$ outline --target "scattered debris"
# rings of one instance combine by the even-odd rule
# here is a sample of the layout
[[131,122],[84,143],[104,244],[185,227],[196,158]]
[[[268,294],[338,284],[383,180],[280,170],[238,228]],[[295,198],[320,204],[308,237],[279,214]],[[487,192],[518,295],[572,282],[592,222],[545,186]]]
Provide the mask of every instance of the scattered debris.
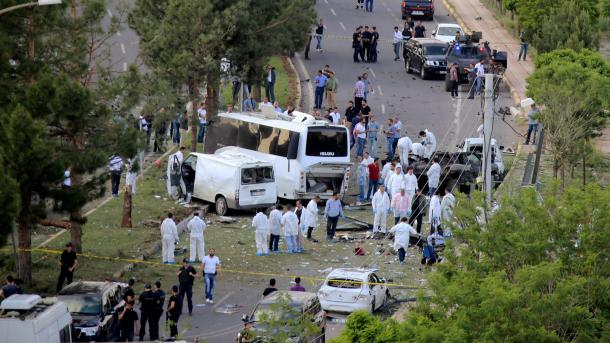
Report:
[[224,216],[218,216],[217,219],[220,223],[233,223],[237,221],[238,220],[232,217]]
[[153,196],[157,199],[161,199],[161,196],[159,195],[155,195]]
[[216,313],[233,314],[238,312],[242,307],[241,305],[233,304],[227,304],[217,308],[215,311]]

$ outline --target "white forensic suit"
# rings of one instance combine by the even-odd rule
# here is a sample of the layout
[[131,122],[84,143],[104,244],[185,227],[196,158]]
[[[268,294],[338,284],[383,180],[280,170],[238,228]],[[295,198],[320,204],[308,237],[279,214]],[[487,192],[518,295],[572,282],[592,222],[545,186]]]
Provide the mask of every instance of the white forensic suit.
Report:
[[257,212],[252,221],[252,226],[255,231],[255,239],[257,251],[257,256],[263,256],[269,254],[268,244],[269,226],[267,216],[262,212]]
[[373,197],[371,205],[373,209],[374,215],[373,232],[379,232],[386,233],[386,225],[387,215],[389,211],[390,207],[390,200],[387,192],[381,192],[381,190],[378,190]]
[[426,135],[423,141],[426,144],[423,144],[425,149],[425,156],[426,158],[430,159],[436,150],[437,146],[437,143],[435,135],[433,133],[426,129],[425,131]]
[[281,222],[283,228],[284,237],[287,247],[287,253],[294,253],[298,252],[297,239],[298,232],[299,228],[298,218],[294,211],[286,211],[282,217]]
[[421,158],[425,157],[426,151],[425,147],[420,143],[413,143],[411,146],[411,150],[412,154]]
[[402,248],[406,250],[410,243],[410,236],[418,237],[417,231],[410,225],[404,222],[400,222],[394,226],[390,229],[390,233],[394,234],[394,246],[393,244],[395,250]]
[[404,179],[404,185],[405,193],[410,197],[408,198],[412,201],[414,198],[415,193],[418,187],[418,182],[417,178],[414,174],[410,173],[406,173]]
[[174,252],[175,248],[175,244],[179,239],[177,228],[176,224],[172,218],[165,218],[162,223],[160,229],[162,240],[162,257],[163,263],[175,263]]
[[[432,163],[432,164],[429,168],[426,174],[428,178],[428,187],[435,190],[438,188],[440,180],[441,168],[439,164],[437,163]],[[428,194],[431,196],[434,194]]]
[[[455,206],[455,198],[453,194],[448,192],[448,193],[444,195],[441,201],[441,220],[446,223],[451,223],[453,220],[453,210]],[[449,237],[452,235],[449,226],[445,225],[443,228],[443,233],[445,237]]]
[[401,189],[405,189],[404,182],[404,173],[403,175],[401,168],[398,174],[396,171],[397,170],[402,167],[396,166],[394,173],[389,179],[388,182],[387,189],[390,194],[390,196],[392,196],[399,193]]
[[203,219],[196,215],[188,222],[187,227],[190,233],[190,262],[195,262],[197,257],[201,263],[206,254],[205,252],[204,233],[206,225]]
[[307,228],[316,228],[317,226],[318,214],[318,209],[317,202],[313,199],[308,202],[307,206],[303,211],[301,216],[305,215],[305,219],[301,218]]
[[436,229],[440,225],[441,213],[441,206],[440,197],[437,195],[432,196],[432,197],[430,201],[429,212],[429,216],[431,224],[431,229]]
[[398,154],[400,159],[400,163],[402,164],[403,168],[403,170],[405,170],[409,163],[409,159],[408,161],[410,150],[411,152],[412,141],[408,136],[404,136],[398,140],[397,145]]

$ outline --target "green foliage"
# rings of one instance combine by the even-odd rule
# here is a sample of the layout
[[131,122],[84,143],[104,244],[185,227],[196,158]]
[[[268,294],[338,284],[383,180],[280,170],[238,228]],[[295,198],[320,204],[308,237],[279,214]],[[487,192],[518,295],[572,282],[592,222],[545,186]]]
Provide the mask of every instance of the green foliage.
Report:
[[272,337],[274,342],[282,343],[289,342],[291,338],[298,337],[305,338],[317,336],[320,332],[320,328],[315,324],[313,314],[307,312],[302,314],[302,307],[292,305],[292,301],[289,295],[285,294],[281,294],[278,298],[277,302],[269,305],[268,310],[262,311],[256,320],[256,324],[264,328],[264,332],[257,332],[257,335],[260,334],[266,337]]
[[[3,167],[0,171],[0,183],[2,186],[2,191],[0,191],[0,217],[3,218],[4,224],[0,226],[0,246],[6,244],[7,236],[11,234],[13,228],[13,224],[18,210],[18,206],[20,199],[18,189],[19,191],[18,185],[14,179],[8,175],[7,171]],[[0,162],[5,161],[0,157]]]
[[550,9],[549,13],[540,19],[542,20],[536,24],[541,25],[534,33],[531,41],[538,51],[542,53],[551,51],[555,49],[570,48],[575,50],[588,49],[597,49],[598,45],[599,37],[597,22],[582,6],[582,4],[570,1],[562,6]]
[[516,11],[518,4],[519,0],[505,0],[502,2],[505,9],[511,11]]
[[[561,193],[554,185],[540,196],[534,189],[523,189],[518,195],[501,199],[499,209],[485,221],[481,217],[481,209],[487,208],[480,193],[471,200],[462,197],[455,213],[457,221],[452,230],[454,235],[445,252],[445,259],[430,276],[429,284],[434,296],[429,300],[419,295],[417,306],[406,315],[405,322],[397,325],[391,321],[382,322],[368,314],[360,313],[350,316],[346,330],[337,342],[364,342],[364,333],[396,331],[392,341],[427,342],[498,342],[551,342],[570,341],[604,342],[609,340],[610,299],[607,295],[610,287],[610,250],[606,249],[610,242],[610,190],[591,185],[584,189],[570,188]],[[369,342],[379,342],[373,336]]]
[[372,316],[369,312],[363,311],[357,311],[350,315],[347,321],[345,330],[342,331],[339,336],[330,342],[339,343],[343,342],[348,343],[388,343],[402,341],[403,335],[400,330],[399,325],[395,320],[391,319],[383,321],[378,317]]

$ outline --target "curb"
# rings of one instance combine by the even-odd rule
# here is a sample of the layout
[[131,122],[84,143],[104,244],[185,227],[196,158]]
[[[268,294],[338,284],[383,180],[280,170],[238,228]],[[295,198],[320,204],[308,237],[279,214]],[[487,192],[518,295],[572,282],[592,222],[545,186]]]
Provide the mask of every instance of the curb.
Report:
[[294,65],[290,56],[285,56],[283,57],[287,59],[289,63],[290,68],[294,74],[295,76],[295,84],[296,92],[294,104],[295,108],[300,106],[302,97],[301,90],[299,73],[298,73],[296,68]]
[[[453,6],[450,2],[450,0],[442,0],[443,4],[451,16],[454,17],[457,22],[464,30],[468,32],[473,32],[458,14]],[[509,89],[514,102],[518,105],[521,101],[521,96],[516,92],[515,87],[511,84],[507,78],[503,78]]]

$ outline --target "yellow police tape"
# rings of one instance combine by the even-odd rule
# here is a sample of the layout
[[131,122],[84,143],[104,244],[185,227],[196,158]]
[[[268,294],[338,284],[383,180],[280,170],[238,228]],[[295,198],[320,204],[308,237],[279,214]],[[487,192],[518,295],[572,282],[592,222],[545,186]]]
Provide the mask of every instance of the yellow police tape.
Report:
[[[94,259],[98,259],[110,261],[123,262],[138,264],[143,264],[155,266],[170,267],[175,267],[175,264],[165,264],[160,262],[156,262],[136,259],[113,257],[90,254],[77,253],[77,256]],[[222,268],[222,272],[237,274],[253,275],[258,276],[272,277],[293,278],[297,277],[299,275],[287,275],[272,273],[257,272]],[[349,283],[356,284],[383,285],[387,287],[391,287],[414,290],[421,289],[424,287],[414,287],[401,284],[380,282],[382,283],[359,281],[354,281],[350,280]],[[34,253],[53,254],[58,255],[62,254],[62,250],[39,248],[22,249],[17,249],[17,251],[28,251]],[[309,280],[313,287],[316,283],[313,281],[326,281],[326,278],[299,276],[303,280]],[[6,248],[0,250],[0,252],[10,253],[14,250]],[[340,282],[346,280],[334,280]]]

